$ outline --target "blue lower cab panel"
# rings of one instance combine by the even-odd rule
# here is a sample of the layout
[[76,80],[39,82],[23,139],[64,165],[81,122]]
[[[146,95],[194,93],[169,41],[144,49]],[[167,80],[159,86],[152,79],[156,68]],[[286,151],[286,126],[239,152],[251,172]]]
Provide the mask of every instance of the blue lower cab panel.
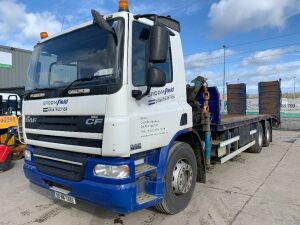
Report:
[[[48,189],[50,188],[49,184],[53,184],[57,186],[71,191],[68,195],[75,197],[78,200],[82,200],[94,204],[99,207],[115,212],[124,214],[153,206],[161,202],[163,198],[162,190],[163,183],[156,180],[151,182],[147,181],[144,182],[145,188],[140,189],[137,180],[135,180],[134,169],[134,159],[125,160],[121,159],[112,160],[110,159],[99,159],[89,158],[86,164],[85,173],[83,179],[80,181],[74,181],[61,178],[41,172],[35,165],[36,161],[34,156],[31,162],[25,161],[23,168],[26,177],[33,183],[41,187]],[[97,163],[108,164],[127,164],[130,168],[130,177],[122,180],[117,180],[95,177],[93,174],[93,168]],[[138,204],[136,199],[137,195],[141,191],[145,191],[156,196],[157,198],[151,201],[142,204]],[[26,148],[29,149],[34,153],[34,148]]]
[[[81,160],[82,164],[81,169],[75,166],[65,165],[62,161],[54,163],[47,160],[43,162],[36,155],[65,159],[66,155],[63,151],[58,151],[46,149],[46,151],[37,147],[27,145],[26,149],[31,152],[32,156],[31,161],[25,161],[24,167],[24,172],[27,178],[33,183],[44,188],[49,189],[49,185],[53,185],[70,191],[69,195],[74,197],[78,200],[87,201],[107,210],[124,214],[143,209],[159,204],[163,200],[164,194],[164,176],[167,163],[169,149],[177,136],[188,131],[188,130],[182,130],[175,135],[169,145],[161,148],[150,150],[149,151],[135,154],[128,158],[86,157],[76,156],[76,159],[69,160],[77,162]],[[120,179],[112,179],[97,177],[92,173],[96,164],[115,165],[128,165],[130,173],[128,178]],[[137,167],[134,163],[142,159],[145,164],[150,165],[154,169],[146,172],[138,173],[136,171]],[[78,154],[71,153],[73,158]]]
[[150,207],[159,203],[162,201],[161,196],[153,201],[140,205],[136,203],[136,186],[135,182],[128,183],[124,184],[117,184],[101,183],[85,179],[79,182],[71,181],[47,175],[39,172],[35,166],[25,162],[24,167],[24,172],[27,178],[33,183],[44,188],[48,189],[50,188],[46,181],[55,183],[71,189],[69,195],[74,197],[79,200],[87,201],[107,210],[119,213],[127,213],[135,211],[141,209]]
[[46,175],[39,172],[36,167],[25,163],[24,166],[24,172],[27,178],[32,182],[44,188],[49,189],[49,185],[44,181],[53,182],[62,185],[71,189],[70,196],[93,203],[101,207],[114,211],[118,212],[122,212],[133,211],[135,204],[135,187],[134,183],[124,184],[120,185],[112,184],[103,184],[87,180],[83,180],[79,182],[74,182]]

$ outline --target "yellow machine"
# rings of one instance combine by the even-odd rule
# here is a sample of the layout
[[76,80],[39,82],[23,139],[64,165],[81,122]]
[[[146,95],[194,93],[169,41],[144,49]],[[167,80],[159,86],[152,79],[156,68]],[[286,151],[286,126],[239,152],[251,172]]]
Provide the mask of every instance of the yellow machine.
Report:
[[13,159],[18,159],[23,157],[23,152],[26,146],[22,144],[20,139],[18,129],[19,131],[19,126],[23,125],[18,123],[20,123],[18,118],[18,114],[20,114],[18,101],[19,97],[15,95],[10,95],[6,98],[3,97],[3,94],[0,94],[0,145],[4,145],[8,146],[12,149]]
[[[6,140],[7,136],[8,129],[15,127],[16,129],[18,126],[18,120],[17,116],[13,115],[9,116],[3,115],[1,116],[0,114],[0,144],[4,144]],[[15,137],[13,137],[8,141],[7,145],[11,146],[16,144],[15,141],[16,143]]]

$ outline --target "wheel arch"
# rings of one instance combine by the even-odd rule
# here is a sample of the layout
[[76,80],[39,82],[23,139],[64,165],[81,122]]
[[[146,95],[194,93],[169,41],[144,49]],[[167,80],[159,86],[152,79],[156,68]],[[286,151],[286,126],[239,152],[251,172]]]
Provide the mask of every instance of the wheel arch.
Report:
[[184,142],[188,144],[192,147],[197,160],[197,182],[204,183],[206,182],[206,167],[204,151],[204,147],[201,140],[200,136],[198,132],[194,130],[178,135],[175,140],[176,141]]

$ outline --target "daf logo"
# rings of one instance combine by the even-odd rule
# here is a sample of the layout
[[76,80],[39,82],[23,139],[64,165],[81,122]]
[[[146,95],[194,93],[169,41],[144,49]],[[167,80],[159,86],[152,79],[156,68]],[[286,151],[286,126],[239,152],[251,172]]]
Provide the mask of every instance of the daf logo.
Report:
[[25,118],[25,122],[28,123],[36,123],[37,122],[37,118],[36,117],[32,117],[28,116]]
[[86,120],[85,124],[88,125],[93,125],[102,124],[103,120],[104,119],[98,118],[90,118]]

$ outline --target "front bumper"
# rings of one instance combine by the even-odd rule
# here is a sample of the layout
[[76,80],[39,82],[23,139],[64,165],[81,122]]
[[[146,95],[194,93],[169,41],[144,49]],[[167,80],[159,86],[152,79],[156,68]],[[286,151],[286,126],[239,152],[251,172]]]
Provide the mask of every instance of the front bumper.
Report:
[[25,175],[31,182],[35,184],[44,188],[49,189],[50,187],[46,182],[51,182],[62,185],[71,189],[69,195],[74,197],[77,199],[90,202],[102,208],[112,211],[120,213],[128,213],[134,211],[138,209],[136,201],[136,186],[134,182],[124,184],[118,184],[100,183],[96,181],[89,180],[85,178],[82,181],[78,182],[71,181],[51,176],[44,174],[37,170],[35,166],[25,162],[23,167]]

